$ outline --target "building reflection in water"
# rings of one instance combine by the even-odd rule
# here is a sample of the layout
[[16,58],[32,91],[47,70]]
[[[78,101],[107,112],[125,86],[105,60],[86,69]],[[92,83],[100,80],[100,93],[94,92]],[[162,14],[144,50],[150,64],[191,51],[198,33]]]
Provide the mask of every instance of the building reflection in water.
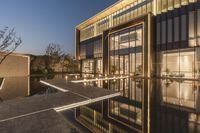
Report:
[[[35,77],[24,76],[20,77],[5,77],[3,82],[1,82],[0,96],[1,102],[7,100],[18,98],[19,98],[36,95],[48,93],[53,93],[57,91],[56,89],[50,88],[39,83],[41,77]],[[50,78],[54,78],[52,77],[47,77]]]
[[187,80],[161,79],[148,79],[128,78],[124,79],[114,80],[106,82],[101,81],[88,83],[88,84],[105,88],[121,92],[121,96],[119,97],[86,106],[81,107],[76,109],[76,119],[82,124],[94,132],[96,131],[105,132],[109,132],[113,133],[118,132],[146,132],[150,131],[152,133],[196,133],[200,132],[200,118],[198,115],[199,111],[200,99],[199,91],[200,87],[199,82],[195,81]]
[[81,107],[76,109],[76,119],[82,124],[89,128],[93,132],[98,132],[96,131],[103,132],[128,132],[133,131],[131,132],[137,131],[139,132],[143,130],[144,126],[146,126],[147,121],[143,124],[144,118],[145,114],[146,116],[147,110],[143,109],[146,104],[144,100],[144,96],[147,96],[143,90],[144,84],[145,83],[144,79],[142,79],[124,78],[126,79],[121,79],[105,81],[91,82],[87,84],[90,85],[101,87],[115,91],[119,91],[121,92],[121,96],[90,105]]
[[[146,132],[150,131],[150,133],[196,133],[200,132],[200,116],[198,115],[200,111],[200,85],[198,81],[173,79],[173,78],[154,79],[128,78],[123,79],[119,79],[106,81],[88,82],[87,85],[97,86],[115,91],[121,91],[121,96],[100,102],[81,107],[76,109],[76,120],[89,129],[93,132],[127,133],[134,132]],[[23,97],[41,94],[52,93],[56,92],[56,91],[40,84],[40,77],[36,78],[24,77],[10,77],[5,79],[2,89],[0,91],[0,96],[3,101],[15,98]],[[60,75],[48,78],[64,78]]]
[[199,89],[199,82],[195,81],[187,80],[162,79],[158,79],[154,81],[154,86],[152,94],[153,99],[152,97],[151,114],[151,131],[157,133],[178,133],[176,132],[185,133],[196,133],[200,132],[199,117],[198,115],[199,111],[199,104],[200,100]]

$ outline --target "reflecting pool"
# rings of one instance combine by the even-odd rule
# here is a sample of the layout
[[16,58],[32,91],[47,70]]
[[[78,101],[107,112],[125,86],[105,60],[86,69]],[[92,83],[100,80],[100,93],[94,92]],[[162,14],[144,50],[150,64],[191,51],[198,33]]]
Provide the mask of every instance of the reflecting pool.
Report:
[[[87,82],[82,82],[83,86],[88,85],[95,86],[115,91],[122,94],[118,97],[91,104],[77,108],[72,113],[75,117],[72,123],[77,125],[77,123],[86,127],[92,132],[119,133],[159,133],[200,133],[200,81],[194,80],[177,79],[171,78],[149,79],[132,77],[128,77],[120,79],[104,80],[99,80],[90,82],[90,78],[98,79],[99,77],[90,76],[89,78],[85,77],[80,79],[88,78]],[[50,93],[56,93],[58,90],[42,85],[39,81],[42,79],[59,79],[66,78],[66,74],[57,74],[57,75],[45,77],[7,77],[1,82],[0,91],[0,96],[1,102],[12,99],[37,95],[44,95]],[[79,76],[72,75],[74,76],[67,75],[68,80],[74,79],[75,80],[80,80]],[[70,114],[66,111],[63,111],[62,114]],[[85,133],[90,131],[84,130]],[[69,119],[72,119],[71,114]]]

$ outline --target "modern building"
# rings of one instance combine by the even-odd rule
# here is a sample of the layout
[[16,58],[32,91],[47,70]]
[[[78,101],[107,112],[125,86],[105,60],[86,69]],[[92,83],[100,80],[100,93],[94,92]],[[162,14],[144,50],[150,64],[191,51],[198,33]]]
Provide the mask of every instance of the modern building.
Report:
[[[185,132],[194,131],[199,132],[198,128],[196,124],[200,123],[200,117],[197,115],[200,111],[199,95],[200,61],[200,1],[194,0],[120,0],[106,9],[77,26],[75,30],[76,34],[76,57],[81,63],[81,69],[82,75],[87,76],[110,75],[119,76],[123,75],[133,77],[130,79],[118,80],[113,83],[110,80],[107,84],[104,82],[98,84],[103,87],[121,92],[121,97],[102,102],[95,105],[87,106],[77,109],[76,118],[80,122],[92,130],[99,130],[103,132],[156,132],[160,133],[165,132]],[[170,130],[162,130],[166,128]]]

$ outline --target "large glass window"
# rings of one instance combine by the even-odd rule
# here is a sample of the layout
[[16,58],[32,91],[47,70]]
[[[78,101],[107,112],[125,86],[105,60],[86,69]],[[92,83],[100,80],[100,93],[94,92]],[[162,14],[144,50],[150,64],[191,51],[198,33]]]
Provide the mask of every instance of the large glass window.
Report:
[[119,61],[119,56],[117,55],[113,56],[110,56],[110,74],[119,74],[120,69],[119,64],[120,66]]
[[135,34],[137,34],[135,30],[136,29],[131,29],[130,34],[130,38],[129,36],[130,40],[130,47],[135,47],[135,41],[137,37],[137,35]]
[[143,27],[139,26],[137,27],[136,28],[136,46],[141,46],[142,44],[142,42],[143,38],[142,40],[143,36],[142,28]]
[[162,76],[173,77],[191,78],[194,78],[195,68],[194,56],[195,56],[194,52],[190,51],[192,52],[187,51],[189,52],[179,52],[167,53],[163,54],[162,59]]
[[129,47],[129,31],[127,30],[122,32],[121,31],[120,38],[120,49],[130,48]]
[[120,68],[119,66],[120,72],[121,75],[125,74],[129,74],[129,56],[127,55],[121,55],[120,57],[119,55],[120,60],[119,64],[120,62]]
[[94,60],[83,60],[82,63],[82,72],[85,73],[94,73]]
[[[143,74],[142,61],[143,60],[142,56],[143,36],[143,30],[142,25],[140,25],[132,28],[121,31],[110,35],[110,59],[110,73],[113,74],[122,74],[120,75],[126,74],[137,75],[141,75]],[[113,43],[113,39],[115,40]]]
[[97,59],[96,62],[96,73],[97,73],[101,74],[103,71],[102,67],[103,69],[102,59]]
[[89,57],[90,58],[92,57],[97,58],[102,57],[102,39],[99,37],[95,38],[93,38],[88,40],[82,41],[80,44],[80,53],[81,59],[85,59]]
[[81,59],[85,59],[86,57],[86,45],[80,45],[80,57]]
[[197,100],[197,96],[199,92],[199,85],[193,81],[180,81],[180,82],[173,80],[166,79],[161,81],[162,87],[162,94],[163,102],[166,103],[175,105],[185,107],[191,108],[195,108],[195,107]]
[[102,41],[101,40],[98,40],[94,41],[92,45],[94,45],[94,52],[93,50],[94,56],[95,58],[100,57],[102,57]]

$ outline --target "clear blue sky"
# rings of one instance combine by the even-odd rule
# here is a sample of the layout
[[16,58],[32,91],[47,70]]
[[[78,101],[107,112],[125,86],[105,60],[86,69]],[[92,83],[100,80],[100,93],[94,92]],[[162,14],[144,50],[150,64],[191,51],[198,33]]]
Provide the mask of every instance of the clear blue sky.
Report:
[[0,29],[6,26],[11,28],[15,28],[17,35],[21,37],[23,41],[20,47],[18,47],[17,52],[24,53],[39,54],[43,54],[48,44],[52,42],[61,44],[63,46],[63,50],[67,53],[74,54],[75,49],[74,44],[74,27],[83,21],[94,15],[117,1],[118,0],[0,0]]

